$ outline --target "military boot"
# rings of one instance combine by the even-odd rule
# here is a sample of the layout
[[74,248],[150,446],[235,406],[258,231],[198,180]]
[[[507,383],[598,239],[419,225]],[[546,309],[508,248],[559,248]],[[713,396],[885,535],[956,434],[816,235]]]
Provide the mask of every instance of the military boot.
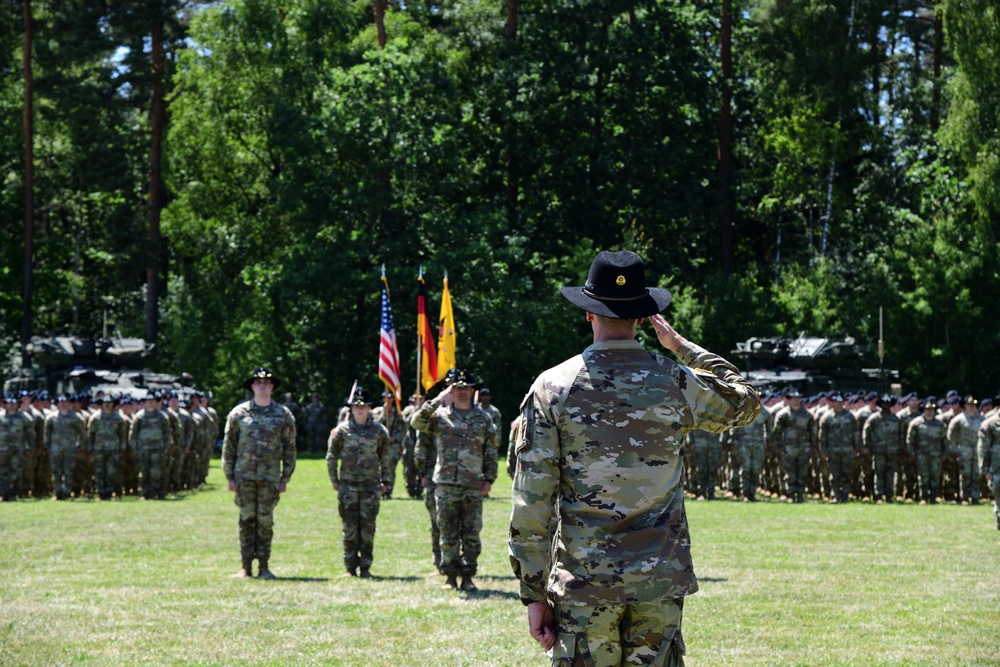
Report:
[[363,567],[360,570],[360,577],[363,578],[372,578],[372,576],[369,570],[369,568]]
[[462,575],[461,583],[460,586],[461,590],[468,592],[474,592],[478,590],[475,584],[473,583],[471,575]]
[[259,568],[258,579],[269,580],[277,579],[275,575],[269,571],[268,566],[268,559],[264,558],[265,559],[259,559]]
[[457,578],[455,574],[451,574],[447,576],[446,583],[444,587],[445,588],[457,589],[458,585]]

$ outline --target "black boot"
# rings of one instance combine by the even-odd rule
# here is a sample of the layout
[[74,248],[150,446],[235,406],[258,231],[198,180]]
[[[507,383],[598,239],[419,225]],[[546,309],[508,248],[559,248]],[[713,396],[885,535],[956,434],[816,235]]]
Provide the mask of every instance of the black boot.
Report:
[[258,579],[269,580],[277,579],[275,575],[269,571],[268,566],[268,558],[259,558],[259,568]]

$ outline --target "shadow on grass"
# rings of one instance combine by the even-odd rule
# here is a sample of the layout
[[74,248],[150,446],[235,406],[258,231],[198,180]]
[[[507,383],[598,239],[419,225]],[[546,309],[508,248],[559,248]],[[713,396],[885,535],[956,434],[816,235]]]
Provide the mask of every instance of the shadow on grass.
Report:
[[702,577],[698,577],[698,583],[720,583],[729,582],[728,578],[722,578]]
[[462,591],[466,598],[479,600],[498,599],[520,600],[519,594],[514,592],[497,590],[485,588],[481,588],[473,592],[466,592]]
[[392,582],[412,582],[423,581],[425,577],[409,576],[394,576],[372,575],[371,580],[377,582],[381,581]]
[[330,579],[326,577],[294,577],[276,576],[274,581],[290,582],[321,583],[330,581]]

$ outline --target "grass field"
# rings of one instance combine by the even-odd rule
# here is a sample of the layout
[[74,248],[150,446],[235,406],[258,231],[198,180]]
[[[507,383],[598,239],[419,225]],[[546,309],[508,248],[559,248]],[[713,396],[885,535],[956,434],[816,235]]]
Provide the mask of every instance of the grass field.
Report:
[[[229,576],[238,569],[237,510],[214,460],[209,489],[161,502],[25,501],[0,506],[0,665],[344,665],[371,666],[548,665],[548,659],[527,635],[525,615],[505,556],[510,484],[502,479],[485,505],[479,594],[445,591],[431,565],[427,516],[422,502],[399,498],[382,503],[371,581],[344,577],[336,505],[323,460],[304,459],[277,508],[272,567],[279,581],[237,580]],[[684,627],[689,667],[815,665],[1000,665],[1000,538],[989,506],[847,505],[718,502],[688,504],[694,555],[702,591],[686,600]]]

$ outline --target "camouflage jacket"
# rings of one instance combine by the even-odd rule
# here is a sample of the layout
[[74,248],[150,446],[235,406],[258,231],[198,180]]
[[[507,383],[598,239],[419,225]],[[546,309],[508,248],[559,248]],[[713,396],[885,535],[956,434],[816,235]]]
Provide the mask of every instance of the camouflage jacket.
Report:
[[84,425],[78,416],[71,411],[65,413],[53,412],[46,417],[45,428],[45,440],[47,448],[51,451],[71,451],[76,450],[83,445],[84,435]]
[[856,417],[849,411],[845,409],[840,412],[832,411],[826,414],[820,419],[817,438],[821,450],[826,453],[851,451],[856,453],[859,449],[859,438],[860,434]]
[[794,410],[789,406],[785,406],[775,417],[774,438],[778,447],[782,449],[797,448],[801,449],[805,448],[814,449],[816,445],[816,423],[811,414],[804,407]]
[[717,432],[751,423],[759,414],[759,397],[731,363],[689,342],[676,353],[683,365],[644,350],[635,339],[595,342],[578,355],[538,376],[522,403],[516,447],[517,464],[513,482],[509,545],[510,561],[524,602],[543,600],[549,595],[557,602],[569,598],[585,604],[626,603],[689,595],[699,589],[692,565],[683,491],[681,450],[687,433],[693,429]]
[[994,484],[1000,476],[1000,416],[995,415],[985,420],[980,428],[977,445],[980,469],[983,473],[990,473],[994,478]]
[[413,415],[411,423],[416,430],[425,432],[433,439],[436,452],[433,480],[436,484],[450,484],[479,489],[484,481],[491,483],[495,481],[498,470],[498,454],[496,442],[496,428],[487,412],[474,406],[464,414],[453,406],[444,407],[437,398],[423,404]]
[[735,451],[746,449],[751,450],[763,451],[771,437],[771,416],[768,410],[762,406],[760,413],[755,420],[746,426],[732,429],[723,434],[724,442],[733,445]]
[[164,407],[159,411],[167,418],[170,429],[170,447],[176,450],[182,446],[183,435],[179,415],[168,407]]
[[137,452],[142,452],[148,450],[161,451],[170,447],[172,443],[172,433],[169,418],[160,410],[149,412],[144,409],[135,414],[131,427],[129,439],[132,449]]
[[898,453],[902,445],[903,435],[903,423],[897,416],[890,411],[876,410],[865,422],[862,432],[862,443],[871,452],[894,454]]
[[977,414],[971,417],[967,416],[964,411],[951,419],[947,427],[947,439],[951,453],[976,453],[979,431],[984,421],[983,417]]
[[[328,440],[328,451],[326,457],[328,472],[331,482],[335,484],[342,482],[349,484],[377,486],[381,483],[389,483],[390,466],[389,453],[388,432],[382,424],[370,420],[365,425],[359,424],[352,418],[333,429]],[[338,473],[338,460],[340,468]]]
[[22,456],[34,449],[35,434],[33,420],[26,414],[16,410],[8,413],[6,409],[0,409],[0,451],[11,452]]
[[129,431],[129,425],[119,412],[113,411],[106,414],[102,411],[94,414],[89,420],[87,432],[87,438],[90,450],[97,452],[121,452],[125,450]]
[[203,412],[196,409],[193,411],[188,412],[191,422],[191,437],[189,446],[190,452],[200,452],[207,446],[207,442],[206,438],[207,434],[205,426],[208,421],[207,415]]
[[928,421],[921,414],[911,421],[908,428],[906,440],[907,447],[911,454],[918,455],[943,456],[946,451],[946,427],[940,420],[933,418]]
[[291,477],[296,464],[295,425],[294,418],[288,409],[276,401],[265,407],[258,406],[252,399],[236,406],[227,417],[222,455],[222,469],[228,481],[248,480],[263,481],[285,484]]
[[435,443],[435,439],[425,432],[413,430],[416,436],[414,452],[414,464],[416,469],[421,477],[427,477],[433,484],[433,476],[437,455]]

